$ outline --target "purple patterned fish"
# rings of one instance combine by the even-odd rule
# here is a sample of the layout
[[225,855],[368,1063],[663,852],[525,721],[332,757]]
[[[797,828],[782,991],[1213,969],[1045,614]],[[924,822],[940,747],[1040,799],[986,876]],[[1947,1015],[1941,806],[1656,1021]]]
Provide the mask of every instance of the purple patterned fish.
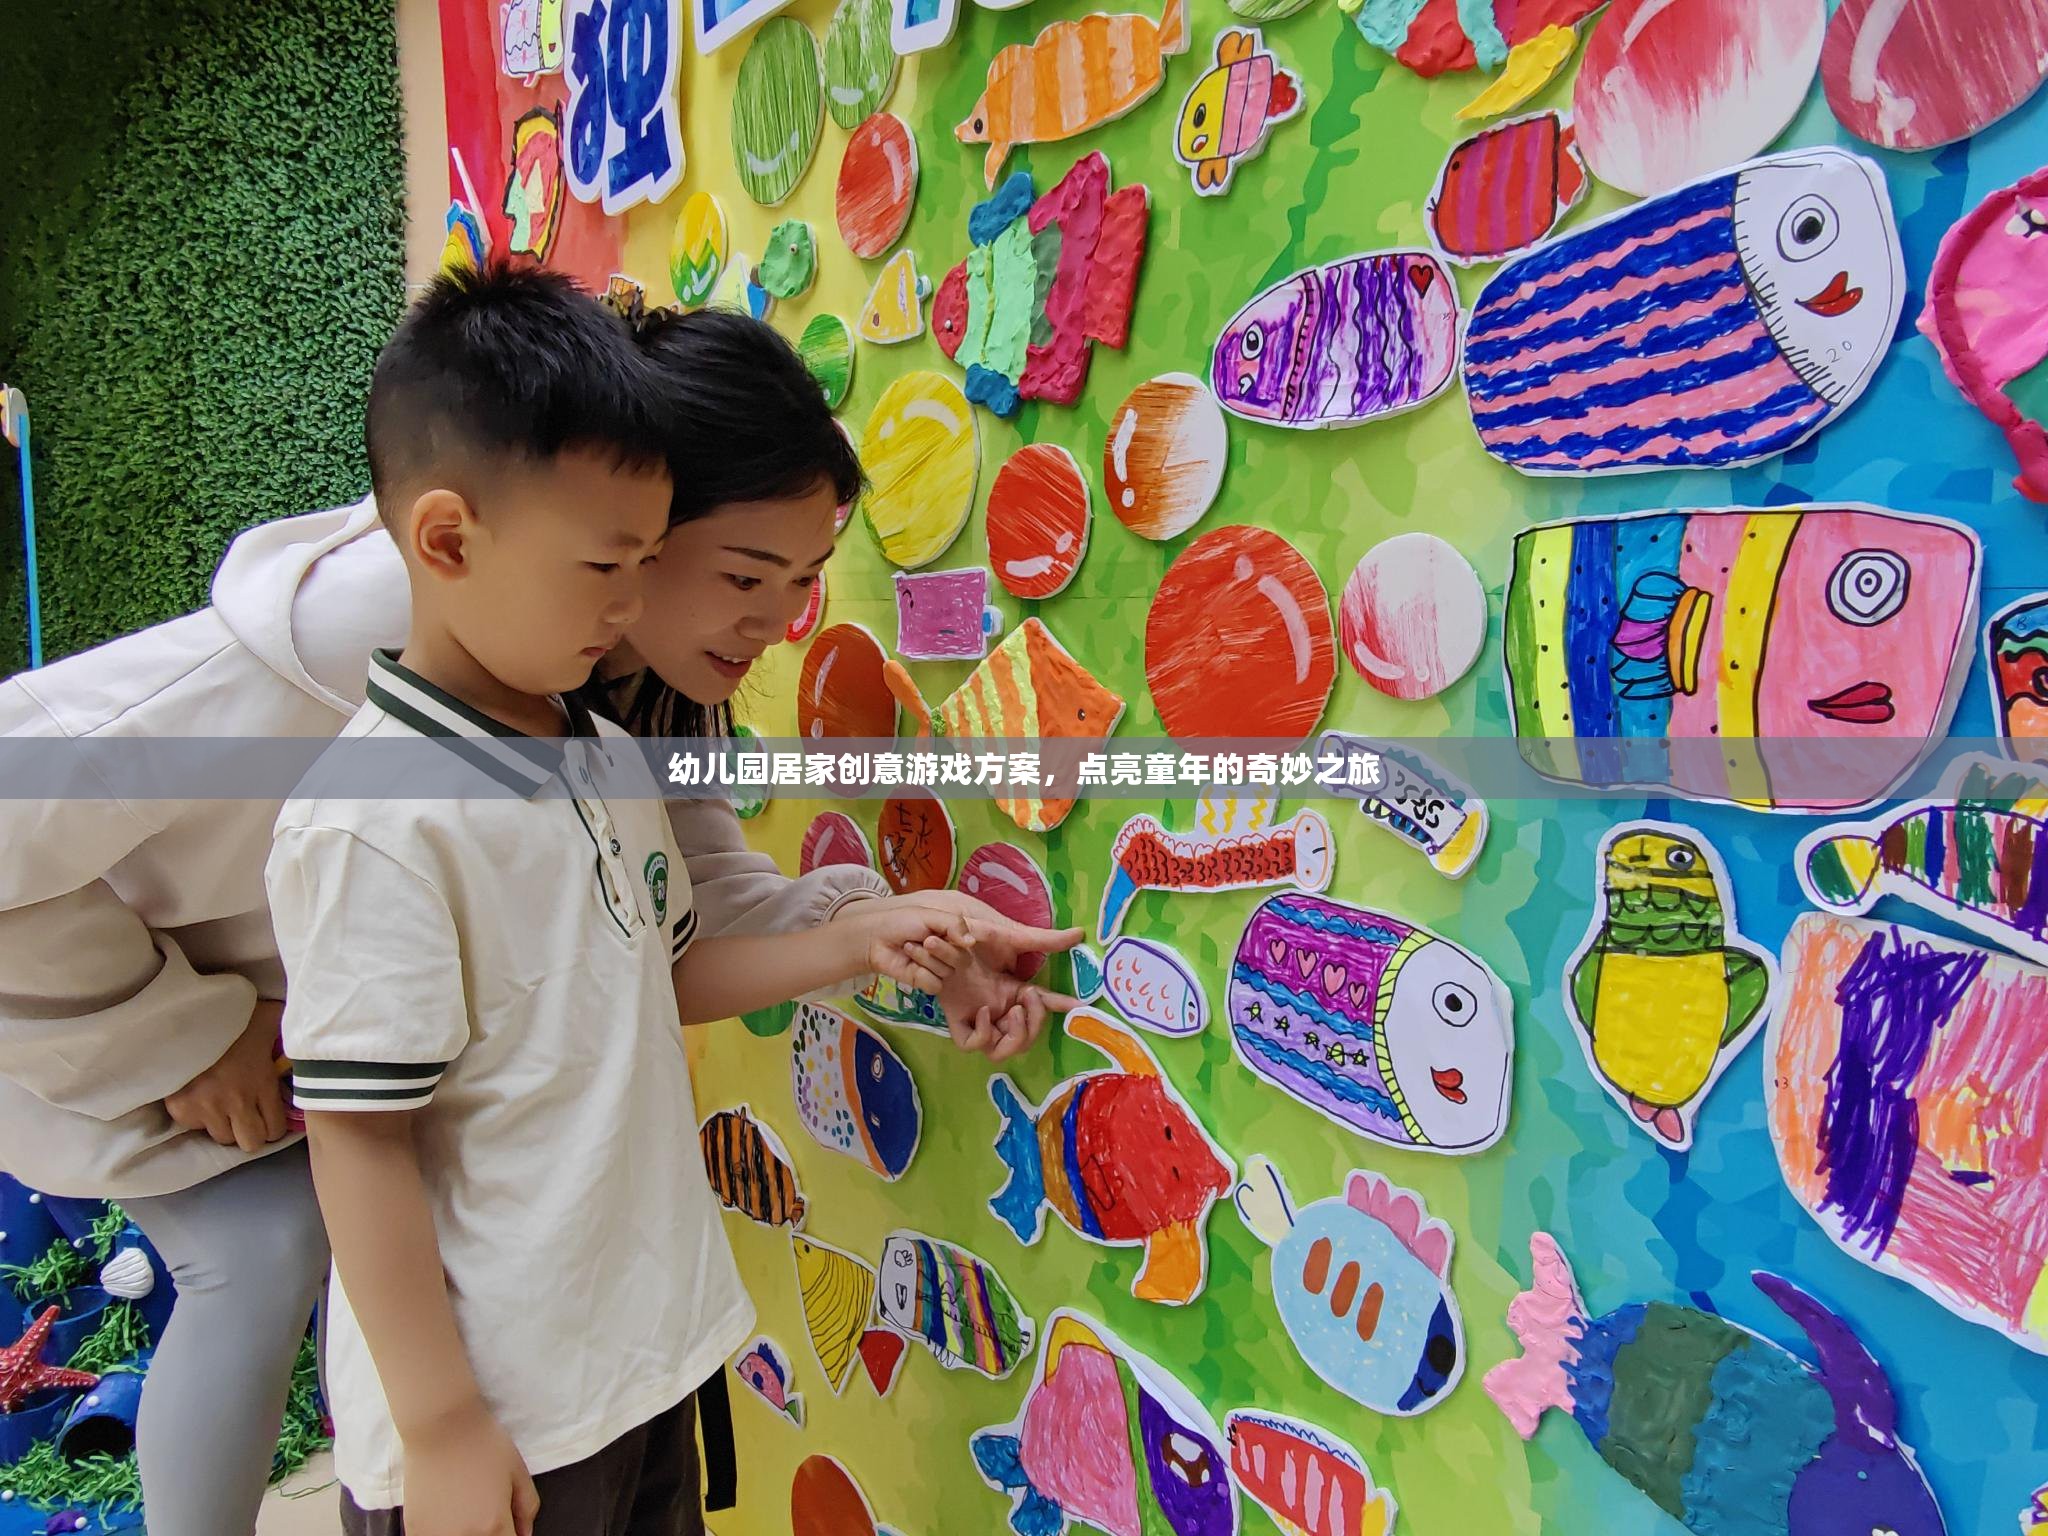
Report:
[[1445,390],[1457,370],[1460,321],[1456,289],[1438,257],[1423,250],[1394,250],[1357,255],[1294,275],[1253,298],[1225,327],[1212,354],[1211,387],[1224,408],[1243,418],[1296,428],[1347,427],[1419,406]]

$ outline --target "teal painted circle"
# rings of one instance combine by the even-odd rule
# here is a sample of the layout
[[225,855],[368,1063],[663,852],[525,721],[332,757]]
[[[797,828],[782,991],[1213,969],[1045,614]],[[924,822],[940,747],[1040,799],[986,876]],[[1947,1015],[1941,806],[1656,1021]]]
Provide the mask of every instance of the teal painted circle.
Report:
[[818,43],[801,21],[783,15],[772,19],[760,28],[738,70],[731,113],[732,144],[737,176],[750,197],[765,207],[784,202],[801,180],[813,159],[822,130],[823,96]]
[[824,43],[825,104],[835,123],[850,131],[886,104],[896,86],[900,61],[890,41],[891,0],[841,0],[829,23]]

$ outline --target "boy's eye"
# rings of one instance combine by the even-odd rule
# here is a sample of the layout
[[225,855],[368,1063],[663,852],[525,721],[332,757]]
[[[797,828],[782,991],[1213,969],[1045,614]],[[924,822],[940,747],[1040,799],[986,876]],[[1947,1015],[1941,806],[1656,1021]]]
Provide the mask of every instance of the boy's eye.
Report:
[[588,568],[602,574],[609,574],[619,569],[618,563],[610,562],[584,562]]

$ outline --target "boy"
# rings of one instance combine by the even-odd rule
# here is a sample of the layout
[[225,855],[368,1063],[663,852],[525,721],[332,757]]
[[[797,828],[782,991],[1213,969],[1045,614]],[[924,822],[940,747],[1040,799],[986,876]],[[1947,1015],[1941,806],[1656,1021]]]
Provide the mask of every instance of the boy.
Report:
[[[375,656],[365,705],[278,820],[267,885],[290,988],[283,1027],[335,1259],[326,1356],[346,1530],[434,1536],[634,1536],[701,1531],[689,1395],[746,1339],[753,1322],[701,1165],[679,1023],[722,1018],[875,969],[931,989],[976,940],[965,916],[909,904],[865,902],[808,934],[698,940],[690,889],[646,764],[622,732],[565,700],[639,616],[641,571],[667,532],[671,483],[644,408],[655,382],[624,330],[574,349],[531,315],[559,281],[535,272],[438,279],[378,359],[365,428],[376,498],[406,564],[413,614],[404,654]],[[349,773],[356,765],[459,787],[434,799],[372,799]]]

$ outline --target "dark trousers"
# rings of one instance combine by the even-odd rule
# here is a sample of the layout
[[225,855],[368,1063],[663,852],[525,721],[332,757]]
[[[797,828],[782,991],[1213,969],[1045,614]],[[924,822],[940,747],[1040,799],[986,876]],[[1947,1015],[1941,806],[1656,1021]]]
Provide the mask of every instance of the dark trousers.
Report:
[[[693,1397],[624,1435],[588,1459],[534,1477],[541,1501],[533,1536],[703,1536],[702,1489]],[[403,1509],[361,1511],[344,1489],[340,1506],[344,1536],[404,1536]]]

